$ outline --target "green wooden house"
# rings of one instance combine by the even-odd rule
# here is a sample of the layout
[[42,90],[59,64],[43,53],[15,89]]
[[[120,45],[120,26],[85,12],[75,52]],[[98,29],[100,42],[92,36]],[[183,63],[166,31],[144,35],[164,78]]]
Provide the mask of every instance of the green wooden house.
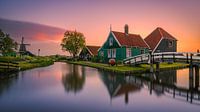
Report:
[[100,49],[98,51],[98,55],[103,61],[103,62],[107,63],[109,60],[110,59],[115,59],[117,61],[122,61],[122,60],[127,58],[130,57],[146,53],[148,53],[149,46],[147,44],[141,36],[136,34],[130,34],[128,31],[128,25],[125,25],[124,30],[125,30],[124,32],[110,31],[109,35],[108,35],[107,39]]

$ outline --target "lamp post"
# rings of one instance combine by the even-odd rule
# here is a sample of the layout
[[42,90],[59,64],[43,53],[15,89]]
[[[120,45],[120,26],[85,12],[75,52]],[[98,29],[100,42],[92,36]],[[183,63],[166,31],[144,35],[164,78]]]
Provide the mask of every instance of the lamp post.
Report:
[[38,56],[40,56],[40,49],[38,49]]

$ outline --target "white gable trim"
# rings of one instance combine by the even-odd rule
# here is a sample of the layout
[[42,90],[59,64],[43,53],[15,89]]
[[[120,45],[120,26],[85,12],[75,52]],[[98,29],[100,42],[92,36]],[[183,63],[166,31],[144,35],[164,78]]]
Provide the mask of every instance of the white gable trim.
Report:
[[120,47],[121,45],[117,39],[113,32],[111,32],[111,33],[117,42]]
[[94,55],[88,48],[87,46],[86,48],[93,57]]
[[104,46],[107,41],[110,41],[108,39],[110,35],[111,34],[112,34],[114,38],[117,42],[120,47],[121,45],[117,39],[112,31],[111,30],[106,40],[102,46],[98,49],[98,51]]
[[142,37],[141,37],[144,42],[148,47],[150,50],[150,47]]
[[164,37],[162,37],[152,52],[153,54],[157,48],[160,44]]

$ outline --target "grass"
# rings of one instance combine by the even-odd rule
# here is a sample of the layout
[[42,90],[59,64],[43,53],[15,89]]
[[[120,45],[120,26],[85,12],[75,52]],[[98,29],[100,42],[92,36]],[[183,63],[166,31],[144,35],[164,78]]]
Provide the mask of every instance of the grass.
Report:
[[[47,66],[52,64],[55,62],[49,57],[37,57],[23,56],[25,57],[20,58],[22,57],[0,57],[0,65],[2,61],[3,62],[12,62],[19,63],[20,70],[25,70],[34,68],[39,67]],[[4,72],[5,70],[3,66],[0,66],[0,72]]]
[[[121,65],[113,66],[109,66],[108,64],[98,63],[91,62],[85,61],[67,61],[67,63],[80,65],[92,67],[105,70],[110,71],[124,73],[137,73],[148,72],[150,69],[150,65],[146,64],[142,64],[137,66],[132,67],[134,66],[128,66],[120,64]],[[174,63],[170,64],[166,63],[162,63],[160,64],[160,68],[161,72],[163,70],[175,69],[188,67],[189,66],[188,64],[178,63]],[[155,68],[156,64],[155,66],[154,64],[154,70]]]

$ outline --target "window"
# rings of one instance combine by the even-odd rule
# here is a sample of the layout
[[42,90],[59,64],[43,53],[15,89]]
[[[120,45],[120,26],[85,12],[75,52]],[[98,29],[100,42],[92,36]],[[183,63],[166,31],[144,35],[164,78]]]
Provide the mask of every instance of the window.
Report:
[[145,52],[145,50],[143,49],[141,49],[140,54],[144,54]]
[[108,58],[111,58],[111,49],[109,49],[107,50],[108,54]]
[[102,50],[100,53],[100,56],[104,57],[102,56],[104,56],[104,52]]
[[131,57],[131,48],[126,48],[126,57]]
[[109,46],[112,46],[113,44],[113,38],[110,38],[109,41]]
[[112,57],[115,58],[116,58],[116,49],[112,49]]
[[170,41],[169,39],[168,43],[168,47],[172,47],[173,45],[173,41]]

